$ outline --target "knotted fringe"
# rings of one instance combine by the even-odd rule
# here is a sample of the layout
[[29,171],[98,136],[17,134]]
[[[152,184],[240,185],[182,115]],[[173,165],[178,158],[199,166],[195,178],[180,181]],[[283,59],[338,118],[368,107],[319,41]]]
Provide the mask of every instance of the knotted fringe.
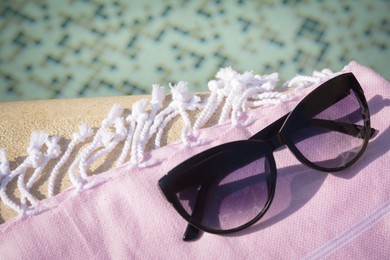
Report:
[[[58,143],[59,137],[55,136],[49,137],[48,133],[38,132],[32,132],[30,139],[30,144],[27,150],[28,156],[17,168],[11,171],[5,150],[0,148],[0,197],[2,202],[20,215],[35,214],[45,209],[36,207],[38,200],[30,191],[32,187],[50,160],[60,157],[49,176],[47,197],[53,196],[56,179],[63,165],[67,162],[76,146],[85,142],[93,136],[92,140],[78,155],[72,162],[68,170],[68,175],[76,191],[88,189],[105,180],[96,178],[93,183],[89,181],[88,174],[90,166],[98,159],[112,152],[118,145],[123,144],[122,149],[115,165],[119,166],[126,162],[132,167],[148,167],[160,162],[155,158],[149,158],[145,160],[145,146],[152,141],[155,148],[159,148],[164,130],[170,121],[179,116],[184,124],[180,137],[184,146],[191,147],[204,144],[206,140],[196,140],[194,133],[208,122],[217,109],[222,109],[217,124],[223,123],[230,119],[232,127],[245,126],[251,123],[251,118],[246,116],[247,109],[267,105],[273,105],[293,99],[300,93],[285,90],[290,89],[299,90],[333,77],[333,73],[327,69],[320,72],[314,71],[313,76],[304,76],[298,75],[283,85],[281,91],[276,90],[279,79],[277,73],[266,75],[258,75],[248,71],[241,74],[235,71],[230,67],[221,69],[216,75],[216,80],[209,81],[208,86],[210,94],[206,100],[202,101],[200,97],[190,91],[187,82],[181,81],[175,85],[169,84],[172,100],[167,106],[163,106],[165,99],[165,87],[158,85],[153,85],[151,100],[142,99],[132,105],[131,114],[125,118],[123,114],[124,110],[120,105],[114,104],[96,133],[85,123],[80,124],[79,132],[74,134],[66,150],[62,153]],[[21,193],[20,202],[13,201],[7,194],[7,184],[17,177],[17,187]],[[193,125],[190,120],[189,111],[200,111]],[[33,173],[26,183],[26,173],[27,169],[32,169]],[[45,144],[46,152],[41,151]]]

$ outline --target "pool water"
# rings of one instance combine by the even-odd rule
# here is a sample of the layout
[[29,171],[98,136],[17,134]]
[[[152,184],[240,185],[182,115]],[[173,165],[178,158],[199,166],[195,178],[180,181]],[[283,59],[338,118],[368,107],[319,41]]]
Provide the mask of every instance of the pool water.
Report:
[[390,57],[390,0],[301,1],[297,0],[259,1],[252,0],[228,1],[217,0],[211,1],[154,1],[150,0],[128,1],[124,0],[108,1],[69,0],[57,1],[42,0],[38,1],[17,0],[0,2],[0,101],[107,96],[149,93],[153,83],[165,85],[183,80],[188,81],[193,91],[207,91],[207,82],[214,77],[219,67],[232,66],[236,71],[252,70],[260,75],[278,71],[282,80],[287,80],[297,74],[311,74],[313,70],[329,68],[335,71],[342,69],[349,61],[355,60],[374,69],[386,78],[390,79],[389,61]]

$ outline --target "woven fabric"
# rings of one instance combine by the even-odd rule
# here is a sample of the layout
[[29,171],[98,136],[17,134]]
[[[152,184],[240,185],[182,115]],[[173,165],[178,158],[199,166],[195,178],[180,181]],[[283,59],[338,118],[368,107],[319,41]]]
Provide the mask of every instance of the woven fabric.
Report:
[[180,142],[152,151],[149,156],[162,161],[157,165],[146,168],[131,168],[126,165],[93,177],[99,184],[90,189],[77,192],[74,188],[40,202],[38,206],[47,209],[33,216],[25,216],[0,226],[0,253],[2,258],[41,259],[63,258],[78,259],[133,259],[138,258],[167,259],[208,259],[212,258],[235,259],[270,259],[322,258],[328,256],[337,259],[351,258],[356,259],[385,259],[390,257],[390,192],[389,158],[390,138],[389,118],[390,108],[390,84],[373,70],[356,63],[351,63],[343,70],[353,72],[364,89],[371,114],[371,125],[379,132],[370,142],[364,155],[356,164],[341,172],[329,174],[312,170],[299,163],[286,148],[274,154],[278,170],[278,178],[275,198],[268,212],[259,223],[241,232],[226,236],[203,234],[196,242],[186,243],[180,239],[187,224],[165,200],[157,188],[157,181],[170,169],[187,158],[203,150],[228,141],[246,139],[286,113],[292,110],[299,100],[294,100],[274,106],[252,110],[249,115],[255,120],[250,126],[233,128],[229,122],[199,131],[195,137],[209,141],[199,147],[185,148]]

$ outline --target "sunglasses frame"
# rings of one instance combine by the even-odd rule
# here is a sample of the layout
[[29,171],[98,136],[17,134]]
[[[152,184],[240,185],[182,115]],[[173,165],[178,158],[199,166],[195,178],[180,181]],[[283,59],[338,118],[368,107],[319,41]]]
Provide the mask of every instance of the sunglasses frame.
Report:
[[[163,194],[176,210],[189,224],[182,240],[188,241],[196,238],[200,230],[215,234],[226,234],[240,231],[258,222],[268,210],[273,200],[276,188],[277,171],[273,152],[281,147],[286,145],[298,160],[303,164],[313,169],[328,172],[335,172],[345,169],[357,161],[365,151],[369,140],[374,134],[376,130],[371,128],[369,110],[363,90],[355,77],[352,73],[344,73],[326,81],[309,93],[291,112],[280,118],[248,139],[226,143],[206,150],[186,160],[175,167],[159,180],[158,185]],[[205,172],[211,173],[214,166],[216,171],[223,171],[224,167],[237,169],[254,159],[255,154],[257,158],[263,155],[270,172],[267,178],[268,198],[261,212],[250,221],[237,227],[229,229],[215,229],[202,225],[194,214],[201,211],[195,207],[191,215],[184,209],[176,195],[176,191],[179,191],[181,187],[195,183],[201,178],[205,178]],[[340,100],[349,95],[350,91],[354,92],[361,108],[364,125],[364,129],[359,128],[355,125],[352,125],[359,133],[363,132],[360,138],[364,139],[360,150],[353,159],[344,165],[332,168],[322,167],[309,161],[299,150],[295,145],[290,136],[293,131],[302,127],[301,123],[309,120],[319,113],[330,107]],[[240,157],[233,161],[216,163],[219,154],[240,151]],[[347,130],[331,121],[323,120],[325,122],[312,122],[325,124],[332,130],[342,132]],[[196,204],[201,204],[207,195],[207,191],[198,193],[204,196],[196,199]],[[200,190],[207,184],[202,183]]]

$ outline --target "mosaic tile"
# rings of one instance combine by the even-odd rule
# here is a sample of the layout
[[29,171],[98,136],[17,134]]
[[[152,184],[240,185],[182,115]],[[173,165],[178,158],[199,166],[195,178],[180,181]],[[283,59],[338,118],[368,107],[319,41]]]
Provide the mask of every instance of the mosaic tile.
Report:
[[158,82],[164,85],[181,80],[187,80],[194,91],[207,91],[207,80],[211,80],[220,67],[231,66],[238,70],[253,70],[259,73],[279,72],[282,79],[286,80],[297,74],[310,73],[315,69],[328,68],[339,71],[349,60],[356,60],[375,69],[390,80],[390,72],[387,67],[390,56],[389,46],[390,40],[390,0],[366,1],[362,0],[322,1],[297,0],[261,1],[248,0],[180,1],[101,1],[73,0],[55,1],[41,0],[31,1],[19,0],[14,1],[0,1],[0,101],[138,94],[150,93],[151,85]]

